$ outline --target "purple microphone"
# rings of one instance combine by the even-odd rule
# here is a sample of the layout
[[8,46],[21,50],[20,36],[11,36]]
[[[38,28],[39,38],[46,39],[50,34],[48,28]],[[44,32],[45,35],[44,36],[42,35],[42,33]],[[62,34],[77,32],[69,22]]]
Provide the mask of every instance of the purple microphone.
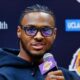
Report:
[[57,64],[52,54],[50,53],[46,53],[43,57],[44,62],[41,64],[39,66],[40,71],[42,75],[44,75],[51,71],[54,71],[58,69]]

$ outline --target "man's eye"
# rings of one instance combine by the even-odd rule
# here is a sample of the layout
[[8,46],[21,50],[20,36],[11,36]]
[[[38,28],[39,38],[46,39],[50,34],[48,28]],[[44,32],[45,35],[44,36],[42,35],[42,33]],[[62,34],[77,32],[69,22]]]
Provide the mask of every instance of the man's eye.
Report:
[[26,29],[32,31],[36,30],[37,29],[33,27],[29,27],[29,28]]

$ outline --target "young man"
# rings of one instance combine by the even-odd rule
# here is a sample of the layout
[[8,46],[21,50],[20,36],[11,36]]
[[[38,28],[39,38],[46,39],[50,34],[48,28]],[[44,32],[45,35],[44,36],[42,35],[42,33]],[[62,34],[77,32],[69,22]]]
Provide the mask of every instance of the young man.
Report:
[[[55,21],[55,17],[53,13],[46,7],[38,5],[34,5],[36,6],[27,7],[25,11],[22,14],[20,18],[20,22],[18,26],[17,33],[18,39],[19,37],[20,48],[19,52],[17,51],[13,51],[5,49],[1,49],[0,52],[0,80],[79,80],[79,77],[75,74],[77,73],[71,72],[68,71],[68,70],[61,68],[59,68],[59,70],[49,72],[49,73],[45,75],[47,76],[41,75],[40,69],[39,71],[39,66],[43,61],[42,56],[43,58],[43,55],[49,51],[52,46],[53,43],[56,37],[56,32]],[[17,56],[13,54],[20,53]]]

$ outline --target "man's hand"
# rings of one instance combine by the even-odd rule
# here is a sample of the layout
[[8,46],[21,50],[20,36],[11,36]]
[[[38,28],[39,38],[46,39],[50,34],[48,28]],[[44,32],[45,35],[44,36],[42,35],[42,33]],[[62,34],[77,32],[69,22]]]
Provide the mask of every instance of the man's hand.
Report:
[[61,70],[56,70],[58,71],[52,71],[48,73],[45,80],[65,80],[63,74]]

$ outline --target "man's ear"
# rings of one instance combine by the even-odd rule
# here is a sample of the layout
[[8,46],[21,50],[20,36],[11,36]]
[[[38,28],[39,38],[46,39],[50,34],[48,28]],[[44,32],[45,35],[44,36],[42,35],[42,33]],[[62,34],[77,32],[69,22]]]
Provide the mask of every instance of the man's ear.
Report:
[[21,35],[21,27],[19,25],[17,28],[17,35],[19,39]]
[[55,28],[54,31],[54,40],[56,38],[57,28]]

